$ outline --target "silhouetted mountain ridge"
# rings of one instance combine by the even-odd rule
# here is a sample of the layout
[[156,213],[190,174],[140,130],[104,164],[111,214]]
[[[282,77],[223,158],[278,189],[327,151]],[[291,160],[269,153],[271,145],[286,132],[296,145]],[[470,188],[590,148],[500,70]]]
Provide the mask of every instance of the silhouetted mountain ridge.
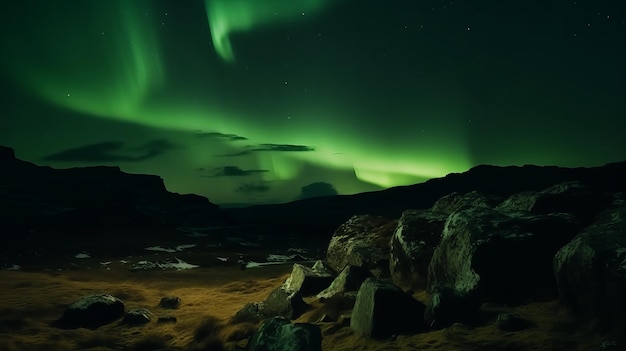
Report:
[[524,191],[538,191],[558,183],[577,180],[583,182],[595,191],[626,191],[626,160],[597,167],[588,167],[568,168],[553,166],[526,165],[522,166],[502,166],[478,165],[463,173],[452,173],[440,178],[435,178],[419,184],[389,188],[385,190],[351,195],[343,195],[305,199],[284,204],[262,205],[226,210],[240,222],[264,228],[269,231],[305,235],[309,238],[320,236],[327,239],[331,232],[352,215],[363,214],[377,215],[393,218],[399,218],[404,210],[429,208],[439,198],[452,192],[463,193],[478,191],[486,194],[504,197]]

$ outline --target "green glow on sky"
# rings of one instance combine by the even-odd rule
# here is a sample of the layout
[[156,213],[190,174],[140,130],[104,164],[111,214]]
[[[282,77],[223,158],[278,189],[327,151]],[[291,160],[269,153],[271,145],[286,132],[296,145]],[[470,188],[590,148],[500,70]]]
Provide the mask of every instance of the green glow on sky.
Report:
[[[184,1],[158,2],[149,0],[61,1],[11,2],[21,13],[4,12],[1,43],[0,70],[12,80],[4,91],[9,106],[12,94],[38,103],[25,117],[21,105],[14,108],[15,121],[0,120],[0,141],[31,151],[32,162],[38,162],[47,154],[104,141],[122,141],[130,148],[150,139],[166,139],[177,147],[156,158],[121,166],[129,172],[159,174],[172,191],[201,193],[218,202],[247,201],[246,196],[258,196],[261,201],[292,201],[302,186],[321,181],[331,183],[342,193],[411,184],[467,169],[479,163],[508,165],[530,163],[581,166],[619,160],[624,150],[623,130],[626,101],[623,92],[623,50],[610,45],[624,25],[617,18],[606,19],[606,29],[594,23],[584,47],[572,36],[562,39],[562,29],[547,27],[545,43],[517,30],[505,35],[508,24],[495,21],[492,29],[473,27],[468,33],[464,10],[459,7],[454,27],[427,8],[422,18],[418,2],[393,2],[368,5],[355,1],[343,7],[330,0],[205,0],[190,8]],[[307,152],[249,151],[263,144],[305,145],[316,150]],[[228,166],[263,171],[242,177],[214,177],[215,170]],[[247,138],[236,141],[199,139],[197,131],[233,134]],[[236,193],[241,184],[261,185],[253,195]],[[37,146],[21,134],[46,140]],[[424,29],[415,24],[418,17],[425,21]],[[393,15],[380,17],[379,7]],[[92,165],[64,163],[51,166]],[[507,35],[521,36],[509,42]],[[77,119],[85,122],[73,129]],[[94,132],[91,124],[104,128]]]
[[268,25],[285,22],[298,17],[308,17],[321,10],[330,0],[267,0],[263,1],[253,0],[205,0],[205,6],[214,48],[221,58],[229,62],[235,61],[230,35],[233,33],[249,31],[258,27]]
[[46,50],[44,54],[47,58],[44,64],[32,64],[22,68],[24,57],[17,57],[15,73],[22,74],[18,79],[52,103],[75,111],[107,118],[131,119],[141,113],[151,93],[165,84],[165,69],[158,40],[150,28],[137,20],[141,15],[134,2],[111,1],[103,11],[116,20],[116,25],[95,23],[92,28],[68,31],[63,28],[56,31],[53,26],[50,33],[43,32],[38,40],[54,42],[56,36],[66,37],[75,47],[70,48],[63,46]]

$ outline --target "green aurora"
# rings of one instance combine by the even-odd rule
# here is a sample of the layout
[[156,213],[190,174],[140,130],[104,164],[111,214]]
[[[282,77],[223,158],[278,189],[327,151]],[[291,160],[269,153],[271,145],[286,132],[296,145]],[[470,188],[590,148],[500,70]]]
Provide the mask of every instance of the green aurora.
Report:
[[[0,143],[16,148],[17,156],[37,163],[60,167],[106,164],[119,166],[126,172],[160,174],[171,191],[203,194],[218,203],[251,203],[291,201],[297,197],[302,186],[326,181],[341,195],[415,183],[485,163],[505,165],[530,163],[585,167],[625,159],[626,100],[624,77],[624,47],[616,44],[625,38],[624,13],[617,0],[606,4],[598,17],[593,10],[547,8],[556,16],[571,10],[583,25],[570,21],[555,25],[527,5],[521,18],[502,20],[501,11],[511,17],[506,5],[478,5],[443,6],[405,1],[390,5],[374,2],[307,0],[296,1],[212,0],[182,2],[137,0],[79,1],[13,3],[3,15],[2,42],[3,106]],[[523,33],[513,28],[531,20],[536,24]],[[585,25],[584,15],[591,16],[592,30]]]

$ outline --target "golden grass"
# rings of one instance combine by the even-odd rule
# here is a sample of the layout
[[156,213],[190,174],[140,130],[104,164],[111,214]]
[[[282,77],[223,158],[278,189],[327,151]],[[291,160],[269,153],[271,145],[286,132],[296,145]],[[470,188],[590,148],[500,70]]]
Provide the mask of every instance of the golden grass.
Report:
[[[72,271],[29,272],[21,271],[0,271],[0,351],[126,350],[148,351],[163,348],[186,350],[231,350],[244,345],[257,326],[249,323],[231,325],[228,320],[248,302],[263,301],[272,290],[282,284],[292,269],[290,265],[261,267],[242,271],[235,267],[218,267],[179,271],[130,272],[123,266],[108,268],[84,268]],[[485,307],[485,325],[472,328],[454,326],[447,329],[377,341],[355,334],[346,324],[341,322],[342,316],[350,313],[343,302],[331,300],[324,304],[312,298],[307,300],[313,308],[299,318],[297,322],[317,322],[324,313],[339,321],[318,323],[323,331],[323,349],[328,351],[357,350],[509,350],[567,350],[578,351],[598,349],[602,338],[572,321],[556,302],[536,303],[516,308]],[[123,300],[127,309],[146,308],[155,313],[155,320],[144,326],[132,327],[115,322],[95,330],[79,329],[64,330],[51,327],[50,323],[60,317],[66,307],[83,296],[97,292],[109,293]],[[504,311],[512,312],[535,323],[536,327],[518,332],[505,332],[498,329],[490,322],[497,314]],[[179,296],[182,301],[179,309],[171,310],[156,307],[163,296]],[[156,323],[156,316],[174,315],[177,319],[177,323]],[[421,290],[413,296],[423,301],[427,296]]]

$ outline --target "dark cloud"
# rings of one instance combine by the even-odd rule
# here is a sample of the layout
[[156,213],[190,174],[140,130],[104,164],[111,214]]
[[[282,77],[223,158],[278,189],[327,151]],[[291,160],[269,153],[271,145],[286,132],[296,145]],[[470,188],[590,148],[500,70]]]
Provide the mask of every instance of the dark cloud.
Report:
[[253,195],[264,193],[270,190],[270,188],[267,184],[263,183],[242,183],[236,190],[237,192],[246,194]]
[[245,150],[247,151],[243,151],[235,153],[228,154],[224,154],[214,155],[217,157],[236,157],[250,155],[253,153],[249,150]]
[[248,176],[254,174],[270,172],[268,170],[258,169],[244,170],[239,167],[235,166],[226,166],[222,168],[218,168],[214,174],[208,177],[219,177]]
[[130,150],[139,152],[143,154],[143,159],[150,158],[164,153],[168,151],[176,148],[176,146],[170,142],[164,139],[158,139],[147,142],[146,144],[130,149]]
[[300,195],[299,194],[298,199],[302,199],[316,197],[338,195],[338,193],[332,184],[324,182],[316,182],[302,187]]
[[234,134],[229,134],[217,132],[202,132],[198,131],[195,135],[197,138],[201,138],[218,139],[230,141],[235,141],[248,140],[248,138]]
[[50,161],[95,162],[137,162],[158,156],[177,147],[165,139],[158,139],[146,143],[138,147],[131,148],[124,150],[125,143],[112,141],[96,143],[68,149],[52,154],[46,156],[42,159]]
[[260,144],[258,148],[253,149],[252,151],[269,151],[290,152],[300,152],[315,151],[314,147],[304,145],[282,144]]
[[250,155],[254,152],[263,152],[267,151],[284,152],[306,152],[315,151],[314,147],[304,145],[284,144],[278,144],[266,143],[268,144],[249,145],[245,146],[246,150],[239,152],[229,154],[225,154],[215,155],[218,157],[236,157]]

